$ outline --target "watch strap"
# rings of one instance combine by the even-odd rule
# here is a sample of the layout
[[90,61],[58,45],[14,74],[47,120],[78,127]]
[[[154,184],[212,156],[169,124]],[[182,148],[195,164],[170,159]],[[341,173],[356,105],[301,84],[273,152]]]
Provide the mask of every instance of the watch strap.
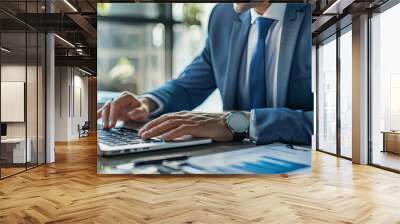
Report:
[[233,132],[233,141],[237,142],[241,141],[247,137],[247,132],[239,133]]

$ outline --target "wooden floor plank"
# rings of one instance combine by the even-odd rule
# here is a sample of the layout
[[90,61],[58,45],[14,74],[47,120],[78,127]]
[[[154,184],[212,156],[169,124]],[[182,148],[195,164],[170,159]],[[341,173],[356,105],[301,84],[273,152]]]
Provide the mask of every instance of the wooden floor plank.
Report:
[[349,161],[341,159],[319,152],[313,152],[313,173],[308,175],[280,176],[235,175],[225,176],[142,176],[108,175],[102,176],[96,174],[96,138],[90,137],[74,142],[56,144],[56,163],[40,167],[0,181],[0,223],[154,223],[400,223],[400,175],[369,166],[354,165]]

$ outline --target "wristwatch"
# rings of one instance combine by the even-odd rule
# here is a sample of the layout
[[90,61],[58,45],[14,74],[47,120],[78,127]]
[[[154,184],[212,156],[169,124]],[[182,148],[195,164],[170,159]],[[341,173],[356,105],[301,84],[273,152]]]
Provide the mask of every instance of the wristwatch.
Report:
[[233,141],[241,141],[245,138],[248,137],[249,129],[249,124],[250,122],[248,118],[244,112],[238,111],[233,111],[235,112],[230,112],[226,115],[225,119],[225,123],[228,128],[229,128],[233,135]]

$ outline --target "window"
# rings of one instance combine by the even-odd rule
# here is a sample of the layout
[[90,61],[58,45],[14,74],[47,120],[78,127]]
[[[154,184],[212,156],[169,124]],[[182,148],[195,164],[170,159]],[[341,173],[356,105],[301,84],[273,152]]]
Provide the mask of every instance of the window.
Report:
[[[46,154],[45,149],[45,64],[46,53],[45,50],[46,39],[44,34],[35,29],[31,29],[8,15],[0,13],[0,45],[1,49],[0,66],[0,88],[1,92],[0,105],[1,116],[2,136],[2,140],[0,146],[0,178],[4,178],[37,166],[44,163]],[[43,1],[35,1],[28,4],[22,2],[18,2],[21,12],[36,13],[42,12]],[[15,96],[10,101],[10,95]],[[10,107],[17,108],[11,111]],[[14,23],[20,25],[15,27]]]
[[160,8],[158,4],[140,4],[124,3],[121,3],[117,4],[98,4],[98,14],[102,16],[119,17],[123,17],[142,18],[146,19],[147,18],[151,19],[158,18],[160,15]]
[[336,153],[336,75],[336,40],[334,35],[318,47],[318,57],[317,61],[318,65],[318,112],[318,149],[331,153]]
[[165,8],[158,4],[139,4],[120,3],[116,4],[98,4],[98,55],[97,59],[98,63],[98,89],[102,91],[102,96],[106,97],[110,94],[117,93],[124,91],[129,91],[136,94],[140,94],[165,82],[166,75],[165,32],[165,25],[160,18],[161,11]]
[[352,158],[352,38],[351,25],[348,28],[344,30],[342,35],[340,37],[340,151],[341,156]]
[[[181,21],[183,23],[173,25],[174,44],[173,47],[173,77],[176,78],[188,64],[192,61],[194,57],[201,53],[207,37],[207,28],[209,16],[216,3],[195,3],[187,4],[181,3],[175,3],[173,6],[173,16],[177,21]],[[215,90],[201,105],[194,109],[195,111],[222,112],[222,99],[219,90]],[[191,13],[195,10],[195,14]]]
[[351,24],[341,30],[336,34],[321,42],[318,46],[317,50],[318,86],[317,93],[318,97],[317,104],[317,116],[318,131],[317,148],[322,151],[334,154],[346,158],[351,159],[352,155],[352,27]]
[[[98,67],[98,98],[99,106],[106,101],[116,96],[122,91],[129,91],[136,94],[142,94],[161,85],[171,78],[176,78],[182,71],[203,49],[207,35],[208,18],[215,3],[183,3],[165,4],[149,3],[143,4],[106,3],[98,5]],[[217,112],[222,110],[222,100],[217,89],[197,110]]]
[[104,22],[98,21],[99,42],[98,49],[98,76],[99,90],[103,90],[115,92],[128,91],[132,92],[136,94],[140,94],[165,82],[166,73],[165,68],[165,61],[164,24],[157,23],[134,24],[114,22]]
[[[397,28],[400,20],[400,3],[381,13],[374,15],[371,20],[372,30],[372,62],[371,85],[371,105],[370,118],[372,123],[371,128],[372,151],[371,158],[373,164],[397,170],[400,170],[400,155],[393,152],[384,145],[385,140],[384,132],[389,132],[393,131],[394,136],[400,136],[395,132],[400,130],[400,102],[399,98],[400,94],[400,65],[399,60],[400,44],[398,40],[400,39],[400,32]],[[394,147],[400,148],[399,137],[394,137],[396,142]]]

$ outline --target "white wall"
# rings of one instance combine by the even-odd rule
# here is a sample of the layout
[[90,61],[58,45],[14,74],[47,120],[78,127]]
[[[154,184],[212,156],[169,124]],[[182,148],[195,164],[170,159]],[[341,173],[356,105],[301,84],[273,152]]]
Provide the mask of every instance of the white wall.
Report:
[[55,138],[56,141],[69,141],[79,138],[78,125],[83,125],[85,121],[88,121],[88,78],[84,76],[79,70],[69,67],[56,67],[56,76],[55,107],[55,123],[56,127]]
[[68,67],[56,67],[55,70],[55,128],[55,141],[66,141],[68,138],[68,122],[69,112],[68,110],[69,106],[68,102],[69,98],[69,92],[68,88],[69,84]]

